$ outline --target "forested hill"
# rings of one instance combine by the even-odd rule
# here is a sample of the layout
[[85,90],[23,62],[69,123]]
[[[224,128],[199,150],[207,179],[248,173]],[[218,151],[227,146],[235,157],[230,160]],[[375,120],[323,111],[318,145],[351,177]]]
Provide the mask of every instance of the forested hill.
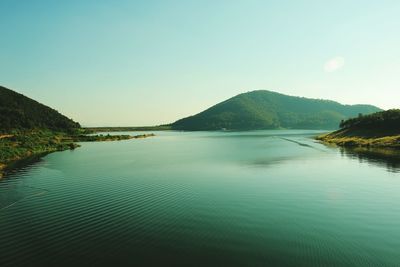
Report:
[[0,132],[7,132],[13,130],[42,129],[46,129],[64,131],[69,131],[80,127],[79,123],[73,121],[55,110],[25,96],[16,92],[1,86],[0,87]]
[[400,109],[391,109],[393,110],[384,111],[371,114],[367,115],[357,116],[359,117],[349,119],[341,122],[340,127],[342,130],[353,131],[363,131],[367,133],[379,133],[382,135],[400,135]]
[[262,90],[258,90],[238,95],[214,106],[196,115],[179,120],[171,124],[172,129],[181,130],[222,130],[220,129],[235,130],[272,129],[282,128],[301,129],[337,129],[342,120],[362,114],[368,114],[382,110],[372,105],[345,105],[332,101],[290,96],[270,91]]

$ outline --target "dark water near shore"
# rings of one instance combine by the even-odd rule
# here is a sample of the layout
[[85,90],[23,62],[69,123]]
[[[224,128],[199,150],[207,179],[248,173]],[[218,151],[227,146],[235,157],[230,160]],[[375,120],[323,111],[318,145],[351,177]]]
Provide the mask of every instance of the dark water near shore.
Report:
[[330,148],[315,142],[311,137],[316,132],[294,131],[266,131],[231,133],[200,132],[196,133],[160,132],[153,138],[115,142],[85,143],[77,150],[50,154],[37,163],[10,174],[0,182],[0,266],[400,266],[400,160],[394,155],[380,156],[376,153]]

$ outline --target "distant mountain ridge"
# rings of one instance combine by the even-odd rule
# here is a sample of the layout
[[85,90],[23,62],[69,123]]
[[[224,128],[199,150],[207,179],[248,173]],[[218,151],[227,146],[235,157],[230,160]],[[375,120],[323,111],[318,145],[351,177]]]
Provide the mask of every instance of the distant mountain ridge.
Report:
[[341,121],[362,114],[368,114],[381,111],[381,109],[372,105],[343,105],[337,102],[328,100],[313,99],[286,95],[271,91],[263,90],[258,90],[237,95],[227,100],[217,104],[204,111],[192,116],[181,119],[171,124],[171,128],[177,130],[219,130],[223,129],[232,130],[245,130],[268,129],[286,128],[293,129],[337,129]]
[[40,129],[45,129],[65,131],[80,128],[80,124],[72,120],[61,114],[57,111],[25,96],[7,88],[0,86],[0,132],[15,130]]

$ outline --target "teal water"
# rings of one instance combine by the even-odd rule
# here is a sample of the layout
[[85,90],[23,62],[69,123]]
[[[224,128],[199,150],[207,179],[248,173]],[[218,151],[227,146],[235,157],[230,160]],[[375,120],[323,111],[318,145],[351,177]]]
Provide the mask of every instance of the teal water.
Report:
[[317,132],[293,130],[289,131],[223,132],[160,132],[153,138],[115,142],[85,143],[78,150],[53,153],[34,164],[10,174],[0,182],[0,266],[400,266],[400,161],[394,156],[383,158],[369,154],[326,147],[310,138]]

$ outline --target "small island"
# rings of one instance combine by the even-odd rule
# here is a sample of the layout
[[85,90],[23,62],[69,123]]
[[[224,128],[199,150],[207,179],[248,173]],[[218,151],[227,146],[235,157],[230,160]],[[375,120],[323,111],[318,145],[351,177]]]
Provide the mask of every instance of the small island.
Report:
[[333,144],[344,147],[355,147],[378,148],[400,149],[400,110],[396,109],[386,111],[378,112],[368,115],[363,115],[361,114],[356,118],[345,120],[340,123],[340,129],[331,133],[323,135],[317,137],[316,139],[329,144]]

